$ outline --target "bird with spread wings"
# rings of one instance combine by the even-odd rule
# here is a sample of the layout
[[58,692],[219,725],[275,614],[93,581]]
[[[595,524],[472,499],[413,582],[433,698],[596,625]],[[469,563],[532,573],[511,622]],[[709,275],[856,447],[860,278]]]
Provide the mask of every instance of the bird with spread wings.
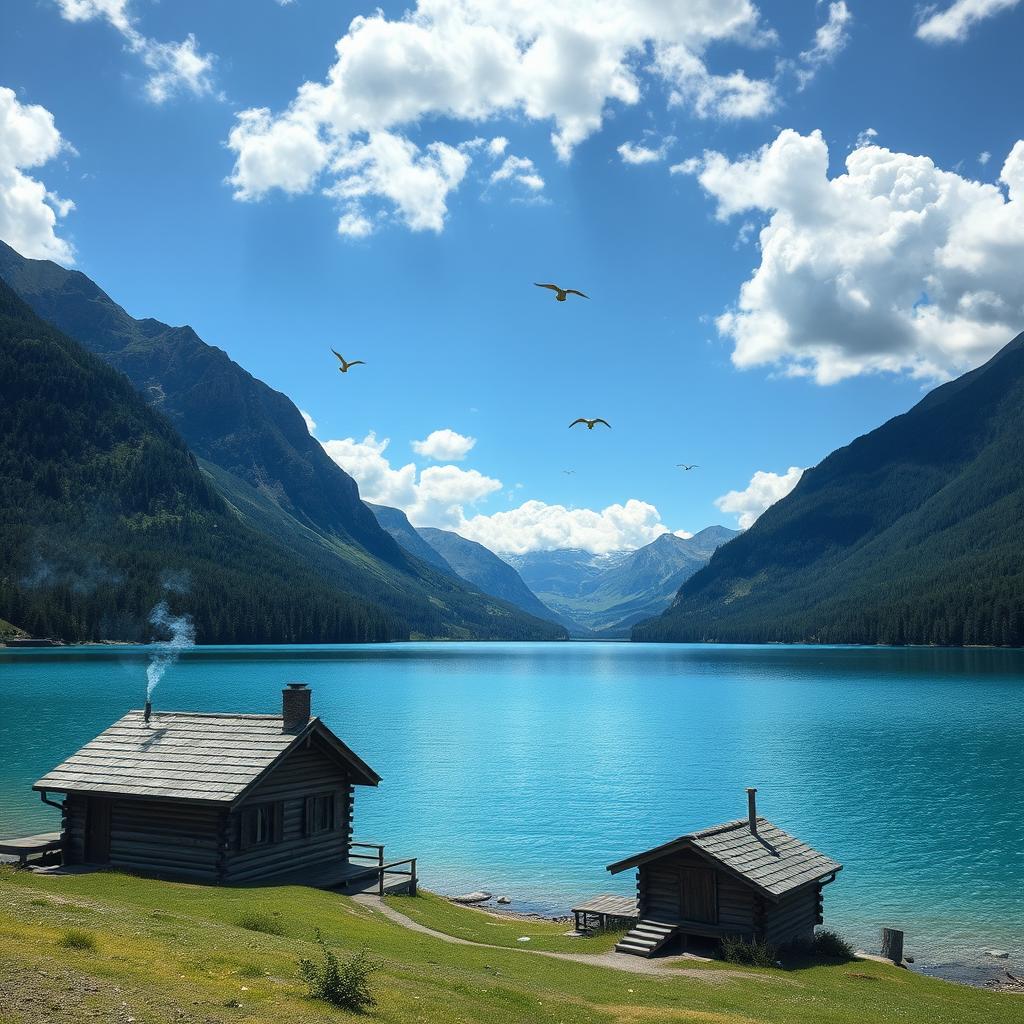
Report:
[[535,283],[535,286],[551,290],[555,292],[556,301],[561,302],[565,302],[568,295],[573,294],[585,298],[590,298],[584,293],[576,289],[568,288],[563,288],[553,283]]
[[690,471],[694,469],[700,467],[696,464],[677,464],[677,468],[679,468],[685,471]]
[[352,366],[359,365],[365,365],[365,361],[361,360],[346,361],[337,351],[332,348],[331,350],[341,364],[338,369],[342,373],[347,373]]
[[570,424],[570,429],[578,424],[585,424],[589,430],[593,430],[596,424],[600,423],[611,429],[611,425],[605,420],[601,418],[588,419],[582,417],[577,419]]

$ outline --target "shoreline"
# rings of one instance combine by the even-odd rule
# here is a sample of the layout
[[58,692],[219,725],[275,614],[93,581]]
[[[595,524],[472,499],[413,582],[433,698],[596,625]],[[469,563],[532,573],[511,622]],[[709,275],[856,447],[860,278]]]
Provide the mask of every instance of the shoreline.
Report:
[[[949,983],[1024,996],[1024,967],[1017,973],[1011,969],[1010,961],[992,958],[992,963],[971,964],[965,961],[946,961],[937,963],[905,962],[899,966],[912,972]],[[556,915],[514,910],[509,906],[495,903],[497,897],[492,896],[490,900],[471,904],[460,902],[456,897],[442,893],[436,893],[454,906],[476,911],[486,916],[525,921],[542,921],[554,923],[564,923],[571,928],[572,914]],[[858,949],[855,954],[858,959],[892,963],[877,954]]]

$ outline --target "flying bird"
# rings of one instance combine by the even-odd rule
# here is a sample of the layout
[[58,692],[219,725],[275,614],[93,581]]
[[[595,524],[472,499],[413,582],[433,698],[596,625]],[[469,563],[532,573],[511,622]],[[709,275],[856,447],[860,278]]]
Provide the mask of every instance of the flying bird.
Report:
[[690,471],[694,469],[700,467],[696,464],[677,464],[677,468],[679,468],[685,471]]
[[588,419],[586,418],[578,418],[569,425],[570,429],[578,424],[586,424],[588,430],[593,430],[596,424],[600,423],[611,429],[611,425],[605,420],[601,418]]
[[345,360],[336,350],[330,349],[337,358],[341,364],[338,369],[342,373],[347,373],[352,366],[359,365],[365,365],[364,360],[354,360],[350,362]]
[[581,291],[572,288],[566,289],[552,283],[535,283],[535,286],[548,289],[555,292],[556,301],[565,302],[569,294],[577,295],[584,298],[590,298],[586,294]]
[[564,470],[562,472],[566,475],[574,475],[576,471],[572,469],[562,469]]

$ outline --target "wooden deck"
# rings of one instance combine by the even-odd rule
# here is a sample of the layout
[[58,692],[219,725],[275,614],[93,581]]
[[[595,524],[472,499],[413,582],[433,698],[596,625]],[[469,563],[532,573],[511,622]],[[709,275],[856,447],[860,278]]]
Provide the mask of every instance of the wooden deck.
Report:
[[18,838],[0,839],[0,855],[5,855],[3,859],[17,860],[20,866],[25,867],[31,857],[43,858],[48,854],[60,852],[62,847],[60,832],[53,832]]
[[587,931],[595,928],[606,929],[613,923],[635,922],[638,918],[638,906],[636,898],[605,894],[593,898],[572,908],[576,931]]
[[[349,844],[349,860],[282,873],[259,883],[278,885],[300,885],[351,893],[375,893],[379,895],[407,894],[415,896],[417,887],[416,857],[385,862],[383,845],[353,842]],[[375,850],[373,854],[356,852],[360,850]]]

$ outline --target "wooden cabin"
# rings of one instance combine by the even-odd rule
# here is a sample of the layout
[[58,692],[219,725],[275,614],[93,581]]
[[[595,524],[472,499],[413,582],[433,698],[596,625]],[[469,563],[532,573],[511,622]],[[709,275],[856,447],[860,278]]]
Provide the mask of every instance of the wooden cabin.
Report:
[[738,937],[748,941],[761,940],[780,946],[813,939],[815,926],[823,921],[823,886],[833,880],[842,865],[800,841],[756,813],[756,790],[748,789],[748,817],[682,836],[608,866],[612,874],[637,868],[638,922],[616,947],[617,951],[648,957],[674,939]]
[[381,778],[318,718],[311,716],[311,692],[305,684],[291,683],[283,691],[281,715],[168,712],[131,711],[33,785],[45,801],[61,808],[63,863],[101,865],[164,878],[219,883],[253,882],[285,876],[316,878],[317,869],[346,866],[351,858],[354,787],[378,785]]

